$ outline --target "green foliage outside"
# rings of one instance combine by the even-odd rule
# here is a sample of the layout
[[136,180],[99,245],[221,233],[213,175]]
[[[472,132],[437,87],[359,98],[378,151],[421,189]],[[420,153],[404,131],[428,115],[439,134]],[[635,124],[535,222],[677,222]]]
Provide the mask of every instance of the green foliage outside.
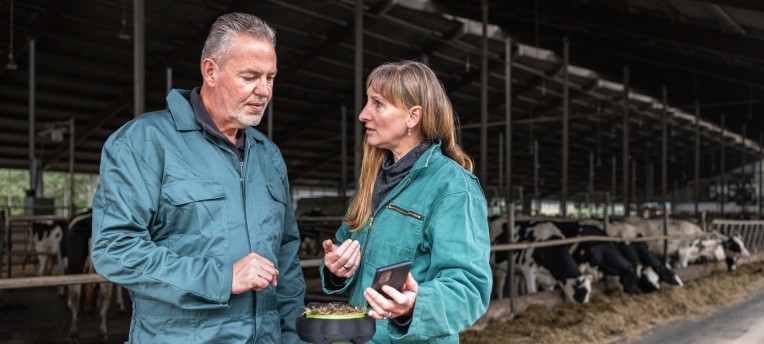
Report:
[[[5,209],[10,206],[12,215],[23,215],[24,200],[30,183],[28,170],[10,169],[0,169],[0,207]],[[57,216],[72,216],[65,209],[69,202],[67,198],[69,185],[69,174],[62,172],[43,172],[43,198],[53,198]],[[84,211],[92,205],[92,197],[98,185],[99,178],[97,174],[74,173],[74,200],[76,213]]]

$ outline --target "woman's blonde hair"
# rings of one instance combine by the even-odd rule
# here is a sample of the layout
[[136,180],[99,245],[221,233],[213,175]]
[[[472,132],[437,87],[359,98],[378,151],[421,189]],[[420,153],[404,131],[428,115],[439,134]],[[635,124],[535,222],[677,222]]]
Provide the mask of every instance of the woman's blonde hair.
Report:
[[[474,167],[472,161],[456,143],[455,136],[455,115],[450,101],[433,71],[424,64],[414,61],[387,62],[373,70],[367,79],[366,88],[370,88],[397,107],[406,110],[419,106],[423,109],[419,123],[413,130],[418,132],[424,140],[434,141],[438,140],[442,141],[441,150],[444,155],[456,162],[471,173]],[[366,223],[372,213],[371,204],[375,181],[378,175],[387,150],[371,146],[364,138],[364,152],[360,176],[354,195],[350,201],[349,211],[344,221],[354,231],[359,231]]]

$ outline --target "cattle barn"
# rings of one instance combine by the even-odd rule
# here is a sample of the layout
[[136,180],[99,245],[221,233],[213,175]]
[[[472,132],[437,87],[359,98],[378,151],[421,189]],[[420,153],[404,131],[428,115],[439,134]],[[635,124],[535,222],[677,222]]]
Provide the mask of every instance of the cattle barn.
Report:
[[[491,229],[494,286],[491,303],[485,315],[466,331],[478,335],[492,319],[520,319],[532,303],[564,308],[610,296],[609,290],[626,290],[626,300],[686,289],[696,278],[764,280],[763,270],[748,266],[764,258],[764,183],[764,2],[752,0],[85,0],[0,0],[0,333],[0,343],[126,342],[130,325],[130,299],[125,290],[96,276],[87,253],[92,200],[98,185],[102,148],[112,133],[141,114],[168,108],[166,97],[171,90],[201,87],[200,55],[212,23],[224,13],[241,12],[257,15],[275,29],[278,72],[264,118],[256,128],[276,144],[284,158],[301,240],[300,255],[307,286],[305,302],[344,302],[347,298],[323,294],[318,268],[324,253],[320,242],[334,237],[356,187],[363,153],[364,125],[358,118],[367,101],[365,83],[371,70],[388,61],[415,60],[433,69],[454,107],[456,141],[472,159],[486,202]],[[728,298],[741,322],[726,321],[716,331],[742,334],[713,340],[721,344],[741,340],[764,341],[764,335],[742,338],[762,320],[764,289],[751,288]],[[658,325],[653,342],[694,341],[712,330],[693,323]],[[744,305],[732,302],[748,295],[752,301]],[[568,271],[553,263],[560,258],[567,262]],[[612,336],[597,341],[616,342],[623,338]],[[538,343],[556,341],[531,335]],[[684,327],[684,338],[670,326]],[[593,341],[571,337],[570,343]],[[503,342],[499,336],[483,342]],[[542,252],[556,252],[553,259]]]

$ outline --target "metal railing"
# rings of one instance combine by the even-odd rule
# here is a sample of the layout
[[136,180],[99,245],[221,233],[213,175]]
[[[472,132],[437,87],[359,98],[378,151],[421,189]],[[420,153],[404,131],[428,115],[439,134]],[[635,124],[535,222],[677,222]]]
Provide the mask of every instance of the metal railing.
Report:
[[764,251],[764,221],[760,220],[737,220],[715,219],[711,221],[711,230],[715,230],[725,235],[730,236],[735,232],[738,232],[741,236],[744,244],[750,253],[756,253]]

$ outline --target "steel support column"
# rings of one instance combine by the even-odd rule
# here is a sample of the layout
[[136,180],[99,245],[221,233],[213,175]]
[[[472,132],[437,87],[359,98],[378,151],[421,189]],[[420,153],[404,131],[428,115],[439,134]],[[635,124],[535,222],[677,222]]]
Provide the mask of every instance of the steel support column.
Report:
[[614,205],[616,197],[617,177],[617,158],[614,154],[612,157],[612,174],[611,191],[611,195],[610,197],[612,201],[608,204],[611,208],[610,213],[614,215]]
[[721,116],[721,137],[722,137],[720,145],[721,152],[721,183],[722,185],[720,195],[720,212],[723,218],[725,214],[726,192],[727,194],[726,179],[725,153],[725,145],[724,138],[726,128],[725,125],[725,116],[723,113]]
[[698,101],[696,99],[695,104],[695,166],[693,194],[694,202],[694,208],[695,216],[699,216],[699,203],[700,191],[699,193],[700,185],[700,119],[700,110]]
[[487,0],[482,0],[481,10],[482,12],[482,36],[481,59],[481,78],[480,135],[480,163],[479,176],[480,182],[484,189],[488,186],[487,175],[487,167],[488,163],[487,150],[487,132],[488,110],[488,91],[487,87],[488,79],[488,40],[487,35],[488,7]]
[[173,81],[173,68],[168,66],[167,68],[166,66],[166,94],[168,94],[172,91]]
[[[512,85],[511,81],[512,77],[512,70],[511,66],[512,58],[512,42],[508,37],[505,41],[505,119],[506,123],[505,128],[505,142],[506,186],[506,205],[508,214],[509,228],[509,242],[514,244],[514,206],[512,176]],[[509,267],[508,271],[510,291],[510,317],[514,318],[514,303],[517,293],[514,281],[514,259],[509,259]],[[508,251],[509,257],[513,257],[513,250]]]
[[758,207],[758,215],[760,220],[762,217],[762,208],[763,210],[762,202],[764,198],[762,198],[762,186],[764,185],[763,181],[764,173],[764,156],[762,156],[762,148],[764,145],[764,132],[760,132],[759,147],[759,157],[758,155],[759,163],[759,174],[758,195],[757,199]]
[[624,215],[626,217],[630,216],[629,169],[629,112],[628,108],[629,102],[629,65],[624,66],[623,75],[624,82],[623,99],[623,108],[624,112],[623,121],[623,145],[622,160],[623,170],[623,193]]
[[138,117],[145,112],[145,5],[144,0],[134,0],[134,35],[133,33],[134,48],[134,117]]
[[340,195],[342,198],[343,205],[346,205],[347,175],[347,108],[345,104],[342,104],[340,109],[341,133],[341,169],[340,173],[341,177],[340,182]]
[[537,203],[536,215],[540,215],[541,207],[541,203],[538,185],[539,185],[538,170],[539,170],[538,155],[538,140],[534,140],[533,144],[534,164],[534,198]]
[[[668,222],[667,199],[667,153],[668,137],[667,133],[668,129],[667,95],[667,89],[666,85],[663,85],[662,90],[662,100],[663,104],[662,113],[662,150],[661,167],[662,171],[661,184],[662,195],[663,213],[663,223],[664,235],[668,235]],[[668,240],[664,240],[664,254],[663,261],[664,265],[668,263]]]
[[[364,83],[363,74],[363,0],[356,0],[354,24],[355,24],[354,32],[355,36],[355,62],[354,71],[355,87],[354,92],[355,116],[359,116],[364,107],[363,100]],[[361,172],[361,162],[363,153],[362,138],[362,122],[356,119],[354,122],[354,179],[357,186],[358,184]]]
[[29,102],[28,106],[29,110],[29,129],[28,138],[29,150],[28,154],[29,158],[30,188],[31,192],[37,190],[37,162],[35,156],[35,144],[36,132],[35,128],[36,112],[36,59],[36,43],[34,39],[30,39],[29,44]]
[[567,36],[563,38],[564,59],[563,62],[563,109],[562,124],[563,128],[562,147],[562,191],[561,198],[562,216],[567,216],[568,179],[568,156],[569,118],[568,120],[569,112],[569,75],[568,71],[569,55],[569,42]]
[[69,187],[69,200],[70,216],[74,216],[76,208],[74,204],[74,164],[75,142],[75,122],[73,116],[69,122],[70,145],[69,160],[69,172],[70,176]]
[[[742,125],[742,138],[741,142],[742,148],[742,163],[741,170],[740,185],[738,193],[740,195],[745,196],[745,192],[744,192],[746,180],[746,166],[747,150],[745,142],[746,136],[746,125],[744,122]],[[747,200],[743,198],[741,204],[742,210],[742,214],[746,215],[747,211],[746,204]]]

